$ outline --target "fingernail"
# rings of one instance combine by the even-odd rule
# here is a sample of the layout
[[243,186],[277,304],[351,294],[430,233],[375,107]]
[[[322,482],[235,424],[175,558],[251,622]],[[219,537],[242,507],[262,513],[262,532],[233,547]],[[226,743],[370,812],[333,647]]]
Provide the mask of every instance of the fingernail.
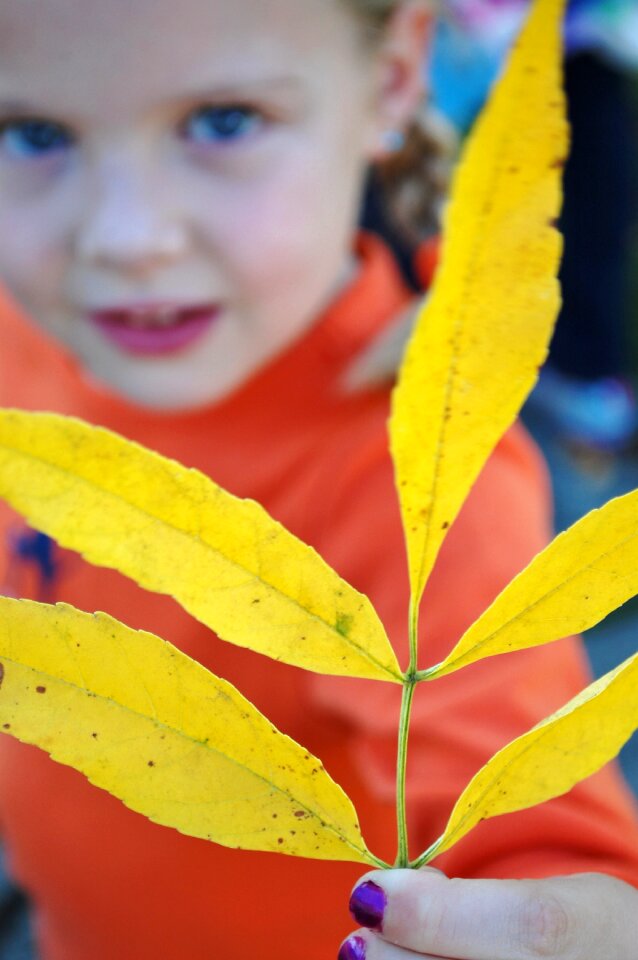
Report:
[[382,929],[384,913],[387,902],[387,898],[383,889],[372,881],[366,881],[355,888],[350,899],[350,911],[357,923],[361,926],[378,930]]
[[352,936],[343,943],[339,951],[338,960],[365,960],[366,954],[366,945],[364,940],[358,936]]

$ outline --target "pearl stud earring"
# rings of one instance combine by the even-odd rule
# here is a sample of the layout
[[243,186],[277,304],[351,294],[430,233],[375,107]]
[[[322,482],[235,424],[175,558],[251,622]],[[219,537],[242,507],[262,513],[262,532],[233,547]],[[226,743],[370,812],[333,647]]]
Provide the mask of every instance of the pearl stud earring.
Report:
[[385,131],[382,135],[382,143],[384,150],[391,153],[400,151],[405,146],[405,135],[399,130],[392,129]]

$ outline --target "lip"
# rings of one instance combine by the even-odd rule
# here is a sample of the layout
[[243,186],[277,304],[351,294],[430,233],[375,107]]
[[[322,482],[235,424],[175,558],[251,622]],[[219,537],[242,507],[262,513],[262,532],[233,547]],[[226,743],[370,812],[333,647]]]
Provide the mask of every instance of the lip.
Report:
[[100,331],[105,338],[125,353],[136,356],[155,356],[177,354],[191,347],[206,334],[219,317],[221,311],[219,305],[212,303],[205,303],[186,305],[168,301],[158,301],[142,304],[132,304],[87,311],[85,315],[88,322]]

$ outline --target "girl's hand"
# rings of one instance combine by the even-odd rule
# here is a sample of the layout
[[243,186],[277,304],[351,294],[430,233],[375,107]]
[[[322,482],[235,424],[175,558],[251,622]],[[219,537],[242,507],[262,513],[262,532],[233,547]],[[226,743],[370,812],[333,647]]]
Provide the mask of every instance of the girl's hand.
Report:
[[369,873],[355,886],[350,903],[354,919],[365,928],[351,935],[341,947],[338,960],[415,960],[447,958],[470,960],[625,960],[638,956],[638,890],[625,883],[602,874],[586,874],[538,880],[475,880],[449,879],[437,870],[426,868],[420,871],[397,870]]

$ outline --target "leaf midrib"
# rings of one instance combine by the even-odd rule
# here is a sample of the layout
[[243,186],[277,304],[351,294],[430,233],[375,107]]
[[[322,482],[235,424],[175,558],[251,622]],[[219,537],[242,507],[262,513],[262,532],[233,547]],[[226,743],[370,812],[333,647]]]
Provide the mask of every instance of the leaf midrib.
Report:
[[[520,610],[508,620],[485,637],[477,642],[452,661],[446,665],[446,670],[453,666],[490,642],[501,633],[506,630],[541,604],[547,601],[560,590],[568,586],[579,577],[590,571],[601,559],[606,559],[638,537],[638,531],[628,536],[623,540],[616,543],[614,547],[605,553],[602,553],[570,575],[559,584],[546,592]],[[592,626],[593,627],[613,611],[611,610],[601,616]],[[568,627],[563,637],[568,635],[572,629]],[[468,629],[471,630],[479,624],[480,618],[473,626]],[[500,596],[502,597],[509,588],[508,585]],[[482,616],[490,612],[489,607]],[[519,577],[524,575],[526,571],[522,571]],[[550,639],[542,643],[554,642]],[[562,639],[559,635],[555,640]],[[516,578],[511,583],[516,584]]]
[[[611,677],[607,685],[600,690],[592,692],[591,696],[574,707],[571,711],[567,712],[569,703],[519,737],[518,742],[522,745],[525,740],[523,748],[508,760],[497,776],[493,777],[471,807],[461,818],[449,837],[451,839],[458,834],[476,809],[484,800],[489,793],[495,782],[502,778],[514,763],[519,761],[550,734],[563,719],[573,720],[580,712],[588,707],[593,701],[603,697],[607,694],[618,676],[622,676],[622,664],[615,670],[615,676]],[[562,793],[567,792],[584,778],[580,777]],[[512,810],[503,812],[515,812],[526,807],[517,807]],[[513,745],[515,741],[502,748],[503,752]],[[537,805],[543,801],[535,801],[528,806]],[[549,799],[563,794],[553,794]],[[487,762],[487,767],[492,762],[493,758]],[[452,844],[446,843],[446,850]],[[629,666],[633,658],[625,665]],[[444,832],[440,841],[446,836]],[[533,734],[537,734],[536,738],[532,738]],[[475,776],[480,776],[481,770]]]
[[[459,293],[457,300],[458,308],[455,312],[453,339],[453,347],[451,353],[450,374],[445,383],[439,428],[436,442],[433,473],[429,491],[430,501],[434,506],[441,479],[441,449],[444,448],[448,425],[443,413],[451,401],[458,377],[458,363],[461,353],[459,345],[465,334],[467,323],[467,298]],[[471,244],[469,263],[473,265],[474,275],[477,271],[476,264],[485,260],[485,255],[481,256],[482,247],[481,238],[485,233],[485,223],[493,206],[492,202],[495,186],[502,177],[505,164],[499,160],[504,151],[500,150],[492,168],[491,176],[487,178],[488,184],[480,209],[483,220],[478,217],[473,222],[479,226],[473,231],[473,240]],[[425,534],[419,567],[418,583],[428,576],[429,554],[433,528],[434,508],[430,514]],[[508,132],[511,126],[504,121],[500,126],[502,137],[498,142],[507,144],[512,139]],[[477,284],[472,278],[468,281],[466,272],[462,281],[464,292]],[[523,84],[519,77],[518,89]],[[516,103],[515,98],[511,98],[511,104]]]
[[[177,729],[165,720],[150,715],[87,687],[79,686],[71,681],[6,655],[0,653],[3,662],[7,662],[31,671],[41,677],[53,682],[70,688],[74,691],[94,698],[103,703],[124,711],[151,723],[175,737],[184,739],[196,746],[209,750],[275,790],[305,810],[324,827],[337,836],[339,840],[364,857],[367,852],[365,845],[361,848],[345,838],[333,823],[322,820],[318,813],[283,787],[254,770],[249,766],[215,746],[209,741],[203,741],[183,730]],[[279,736],[287,736],[277,730]],[[313,758],[319,764],[318,758]],[[0,690],[0,704],[2,694]],[[321,767],[323,774],[327,776]]]
[[[12,453],[42,464],[46,467],[74,480],[89,488],[94,488],[109,496],[154,522],[158,521],[187,540],[191,540],[204,547],[232,567],[241,571],[285,599],[285,601],[303,613],[305,617],[321,624],[352,648],[358,655],[395,680],[401,681],[402,677],[381,662],[361,645],[338,631],[335,626],[318,614],[309,610],[284,591],[265,580],[255,572],[251,571],[240,563],[230,559],[217,548],[196,534],[191,533],[163,518],[159,518],[111,489],[100,486],[98,482],[79,475],[60,465],[23,449],[10,446],[5,440],[0,445]],[[153,587],[146,586],[141,579],[124,574],[147,589],[175,598],[190,614],[191,611],[173,593],[160,591]],[[338,576],[317,552],[320,561],[328,567],[348,591],[356,593],[361,597],[362,602],[369,601],[363,594],[358,594],[351,585]],[[120,567],[115,567],[100,563],[101,566],[123,572]],[[279,524],[284,533],[294,537],[286,528]],[[312,549],[301,541],[302,546]],[[198,614],[191,614],[199,619]],[[279,522],[271,518],[275,524]],[[207,480],[206,475],[200,474]],[[87,550],[83,554],[91,552]]]

